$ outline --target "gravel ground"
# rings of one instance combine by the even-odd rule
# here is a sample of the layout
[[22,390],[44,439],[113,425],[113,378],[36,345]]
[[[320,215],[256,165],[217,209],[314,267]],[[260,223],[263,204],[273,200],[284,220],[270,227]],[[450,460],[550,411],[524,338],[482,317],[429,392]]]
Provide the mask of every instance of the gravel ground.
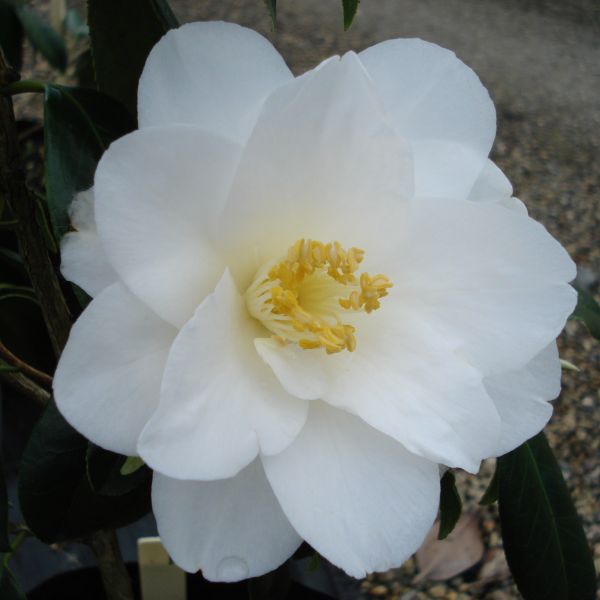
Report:
[[[391,37],[420,37],[452,49],[481,76],[498,108],[498,135],[492,155],[514,184],[515,192],[527,205],[533,217],[541,221],[566,247],[580,267],[580,283],[598,295],[600,271],[599,223],[600,219],[600,169],[597,162],[600,146],[600,11],[596,0],[399,0],[364,0],[352,30],[344,34],[341,25],[341,2],[334,0],[279,1],[279,31],[271,33],[269,20],[260,0],[171,0],[181,22],[200,19],[224,19],[250,26],[271,38],[295,73],[303,72],[331,54],[361,49]],[[555,404],[555,414],[546,432],[556,453],[583,521],[589,542],[594,547],[596,567],[600,571],[600,462],[598,418],[600,414],[600,345],[589,337],[581,324],[571,322],[560,339],[561,355],[581,368],[579,373],[564,373],[562,394]],[[357,596],[407,600],[432,598],[505,600],[519,597],[504,563],[496,506],[483,509],[476,505],[494,470],[490,460],[476,477],[459,472],[458,481],[466,509],[477,513],[487,552],[482,564],[449,581],[410,583],[418,570],[414,560],[389,573],[374,575],[349,590]],[[18,106],[21,114],[37,114],[36,106],[29,101]],[[43,66],[36,63],[36,69],[43,78]]]

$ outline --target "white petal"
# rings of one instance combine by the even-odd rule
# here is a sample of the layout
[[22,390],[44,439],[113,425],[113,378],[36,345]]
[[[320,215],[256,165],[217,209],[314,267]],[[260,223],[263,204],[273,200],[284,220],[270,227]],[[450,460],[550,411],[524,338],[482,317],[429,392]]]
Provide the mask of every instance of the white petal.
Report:
[[262,458],[265,471],[284,512],[300,535],[324,557],[354,577],[364,577],[368,572],[381,571],[401,565],[421,544],[436,515],[439,498],[439,482],[438,465],[411,454],[395,441],[369,427],[357,418],[318,402],[312,403],[307,424],[295,442],[281,454]]
[[494,162],[488,159],[484,167],[474,185],[467,199],[476,202],[499,201],[512,196],[513,190],[511,183],[502,171],[496,166]]
[[471,201],[480,202],[494,202],[506,208],[516,211],[527,217],[528,213],[525,204],[516,197],[512,197],[513,189],[511,183],[502,171],[489,159],[474,185],[467,199]]
[[322,362],[328,358],[320,351],[305,351],[295,344],[287,344],[283,346],[271,338],[258,338],[253,341],[257,351],[261,358],[272,368],[274,373],[283,387],[289,394],[304,400],[314,400],[322,397],[327,388],[328,381]]
[[561,368],[556,343],[553,342],[533,359],[527,366],[519,370],[495,375],[486,379],[485,384],[497,408],[502,422],[500,442],[492,456],[499,456],[512,450],[541,431],[552,415],[552,406],[548,401],[557,397],[560,392]]
[[436,140],[420,140],[413,142],[412,146],[415,168],[415,193],[417,197],[446,198],[462,199],[467,198],[484,163],[480,154],[473,152],[468,146]]
[[[244,152],[228,203],[221,219],[222,246],[236,257],[227,264],[235,265],[234,274],[241,285],[247,285],[255,270],[263,263],[285,253],[297,239],[304,237],[326,241],[339,240],[343,245],[363,247],[365,242],[381,239],[380,230],[391,222],[401,223],[401,219],[395,219],[398,206],[412,195],[412,162],[407,145],[395,134],[386,121],[369,79],[356,55],[348,52],[342,59],[334,57],[317,68],[276,91],[268,100]],[[243,256],[246,260],[246,270],[240,267],[238,261]]]
[[70,208],[70,214],[71,222],[76,231],[67,233],[61,240],[61,272],[66,279],[76,284],[92,297],[96,296],[105,288],[117,280],[117,275],[109,263],[97,233],[94,214],[94,195],[93,188],[76,194]]
[[76,230],[81,231],[96,231],[94,211],[94,189],[90,188],[76,194],[69,208],[69,215],[71,223]]
[[519,213],[524,216],[528,216],[528,210],[525,204],[519,199],[515,197],[511,197],[500,200],[499,204],[508,209],[513,210]]
[[516,211],[491,203],[423,199],[412,204],[412,213],[407,215],[406,233],[390,255],[389,263],[380,265],[381,270],[391,276],[395,284],[395,291],[404,309],[412,312],[413,319],[427,323],[442,335],[453,340],[463,357],[487,374],[512,370],[523,366],[558,335],[576,303],[576,293],[567,283],[575,277],[575,266],[564,249],[540,224]]
[[138,130],[114,142],[101,159],[95,176],[96,218],[99,234],[111,263],[127,286],[164,319],[179,327],[189,319],[198,305],[217,283],[225,266],[213,248],[214,224],[229,189],[233,174],[239,159],[240,147],[225,139],[192,127],[179,126]]
[[175,480],[155,473],[152,488],[152,504],[162,542],[176,564],[188,572],[195,572],[201,569],[204,577],[211,581],[231,582],[262,575],[275,569],[292,555],[302,541],[282,511],[265,476],[261,462],[257,459],[233,478],[207,482]]
[[329,403],[359,416],[376,429],[391,436],[412,452],[438,463],[475,472],[479,470],[480,462],[495,450],[500,433],[500,420],[494,404],[483,386],[481,373],[455,354],[454,349],[434,328],[428,328],[409,312],[403,312],[395,307],[390,298],[385,298],[379,311],[365,317],[357,328],[357,349],[352,353],[345,352],[330,357],[327,363],[331,384],[323,399]]
[[247,138],[255,122],[265,97],[276,88],[294,78],[281,57],[268,40],[250,29],[223,22],[197,22],[187,24],[166,34],[150,52],[140,80],[138,92],[138,117],[141,128],[178,123],[192,124],[242,142]]
[[[398,39],[382,42],[360,53],[360,59],[372,78],[395,128],[414,145],[416,177],[415,190],[418,196],[436,195],[465,198],[483,168],[494,138],[496,129],[496,116],[492,101],[476,74],[451,52],[433,44],[417,39]],[[421,177],[425,173],[430,173],[431,179]],[[456,196],[460,190],[463,195]],[[453,173],[451,167],[458,170]]]
[[173,344],[164,374],[159,407],[141,435],[138,451],[152,468],[166,475],[180,479],[217,479],[233,476],[252,461],[259,451],[268,454],[278,452],[289,445],[303,426],[306,418],[307,404],[290,396],[284,391],[268,366],[259,357],[252,343],[258,328],[247,313],[244,303],[227,270],[213,293],[209,295],[197,310],[194,316],[182,329]]
[[155,315],[119,282],[103,290],[89,305],[72,327],[69,339],[60,359],[53,383],[55,400],[63,416],[79,431],[97,445],[125,455],[136,455],[137,438],[158,404],[160,383],[169,348],[177,331]]

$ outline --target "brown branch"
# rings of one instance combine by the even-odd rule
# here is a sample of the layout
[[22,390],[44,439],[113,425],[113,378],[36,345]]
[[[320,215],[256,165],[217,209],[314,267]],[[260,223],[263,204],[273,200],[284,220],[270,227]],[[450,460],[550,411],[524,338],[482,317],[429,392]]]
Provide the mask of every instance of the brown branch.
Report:
[[8,364],[16,368],[22,373],[46,387],[50,389],[52,388],[52,377],[49,375],[35,368],[19,358],[15,355],[0,341],[0,357]]
[[44,406],[51,400],[51,395],[48,391],[41,387],[23,374],[18,372],[0,371],[0,382],[4,383],[24,395],[30,398],[42,406]]
[[130,580],[123,561],[118,543],[117,537],[114,530],[100,530],[94,534],[90,541],[91,547],[95,554],[100,570],[106,594],[108,600],[131,600],[133,597],[133,593]]
[[[42,311],[55,354],[59,356],[67,340],[71,324],[71,316],[64,298],[52,263],[48,254],[43,234],[38,223],[36,201],[27,186],[18,147],[18,137],[11,97],[0,96],[0,194],[6,201],[17,221],[15,228],[20,250],[36,295],[40,301]],[[14,79],[14,72],[9,70],[0,51],[0,85],[5,84]]]

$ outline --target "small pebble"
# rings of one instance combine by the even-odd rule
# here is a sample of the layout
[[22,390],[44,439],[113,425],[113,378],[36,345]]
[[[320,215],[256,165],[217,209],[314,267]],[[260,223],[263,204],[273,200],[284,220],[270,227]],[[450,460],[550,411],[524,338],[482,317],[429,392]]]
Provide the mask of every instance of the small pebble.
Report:
[[385,595],[388,593],[388,589],[383,585],[378,585],[374,587],[369,591],[369,594],[373,596],[380,597]]

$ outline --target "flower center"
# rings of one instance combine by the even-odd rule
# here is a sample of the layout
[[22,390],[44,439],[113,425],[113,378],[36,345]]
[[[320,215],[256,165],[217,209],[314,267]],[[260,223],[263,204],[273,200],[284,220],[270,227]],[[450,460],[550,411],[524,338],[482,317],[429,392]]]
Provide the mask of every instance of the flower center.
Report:
[[311,240],[300,239],[290,247],[285,258],[277,262],[271,261],[261,267],[245,294],[245,301],[250,314],[264,325],[281,344],[296,343],[303,349],[324,348],[329,355],[346,349],[351,352],[356,348],[355,327],[343,322],[349,313],[365,312],[369,313],[380,307],[380,299],[387,295],[392,283],[385,275],[379,274],[372,277],[365,271],[357,277],[356,272],[364,257],[364,251],[353,247],[346,250],[337,242],[327,243]]

